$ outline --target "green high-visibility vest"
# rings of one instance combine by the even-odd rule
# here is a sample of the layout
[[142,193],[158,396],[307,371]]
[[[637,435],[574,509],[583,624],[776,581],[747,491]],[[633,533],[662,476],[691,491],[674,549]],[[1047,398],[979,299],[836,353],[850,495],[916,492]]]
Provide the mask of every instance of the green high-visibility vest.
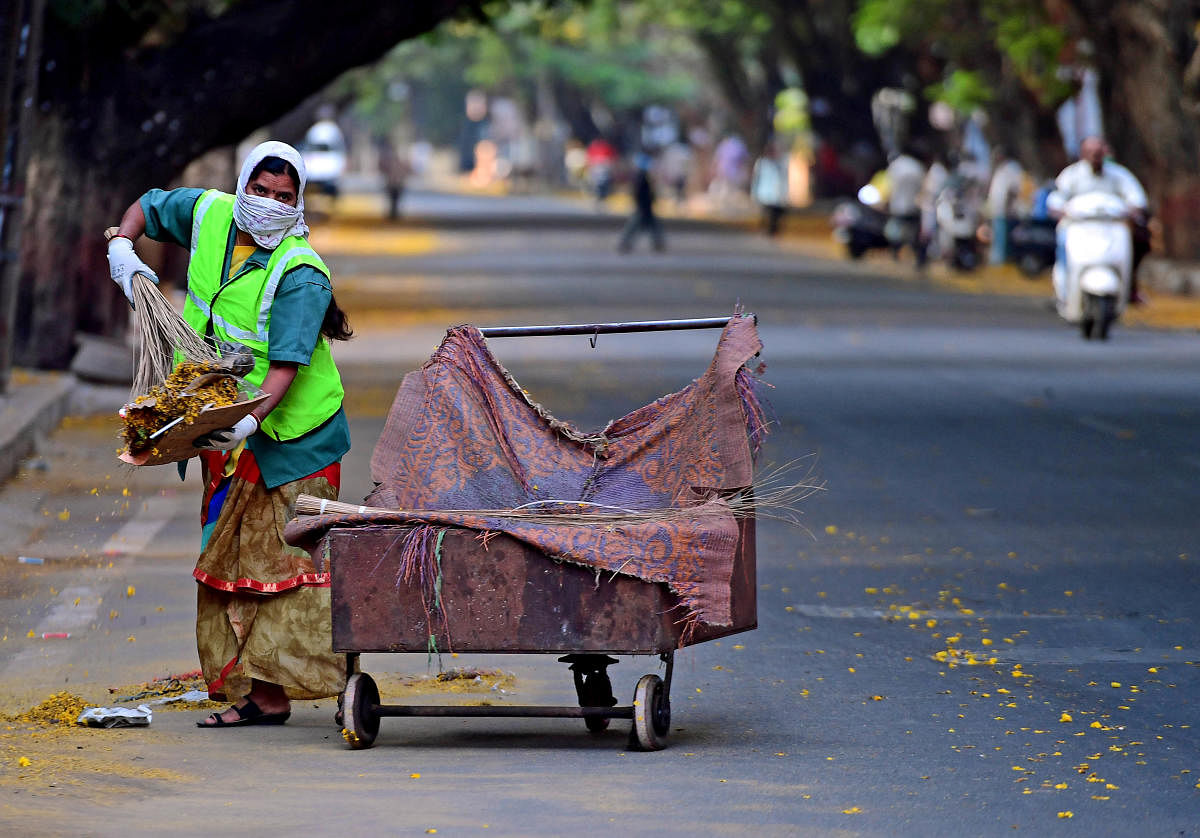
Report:
[[[209,189],[194,204],[187,295],[182,316],[201,335],[211,335],[218,344],[241,344],[254,355],[254,369],[245,379],[256,386],[261,386],[268,371],[269,329],[272,305],[277,287],[287,271],[302,265],[312,266],[329,278],[329,270],[303,237],[289,236],[272,252],[265,269],[246,263],[229,282],[222,283],[226,248],[233,219],[234,196]],[[279,441],[293,440],[320,426],[339,410],[345,393],[331,353],[328,339],[321,335],[308,365],[300,365],[296,377],[284,397],[261,424],[260,431]]]

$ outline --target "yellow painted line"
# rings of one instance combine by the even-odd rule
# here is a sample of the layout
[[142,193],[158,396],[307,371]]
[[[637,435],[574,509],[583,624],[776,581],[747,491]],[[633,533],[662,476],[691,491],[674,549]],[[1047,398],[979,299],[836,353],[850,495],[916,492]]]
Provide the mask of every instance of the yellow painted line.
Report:
[[423,255],[448,248],[446,241],[431,231],[402,229],[384,225],[349,224],[334,222],[330,224],[314,225],[308,239],[319,254],[339,254],[403,256]]

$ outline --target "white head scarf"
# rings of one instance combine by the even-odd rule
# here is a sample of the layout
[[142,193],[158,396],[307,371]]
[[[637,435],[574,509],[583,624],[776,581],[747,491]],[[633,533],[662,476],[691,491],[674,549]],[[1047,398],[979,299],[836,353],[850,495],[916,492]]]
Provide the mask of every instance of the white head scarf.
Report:
[[[260,247],[273,251],[287,235],[306,236],[309,231],[304,219],[304,204],[303,193],[307,178],[305,165],[299,152],[288,144],[276,141],[269,141],[256,146],[248,155],[242,165],[237,184],[234,212],[234,217],[237,227],[249,234]],[[275,157],[285,160],[295,168],[299,176],[296,207],[292,207],[273,199],[248,194],[245,190],[253,170],[265,157]]]

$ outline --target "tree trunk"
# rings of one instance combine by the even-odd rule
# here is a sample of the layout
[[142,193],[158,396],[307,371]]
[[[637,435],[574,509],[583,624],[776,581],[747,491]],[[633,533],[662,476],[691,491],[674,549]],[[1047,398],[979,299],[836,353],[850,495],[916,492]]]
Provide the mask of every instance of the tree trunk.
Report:
[[14,354],[20,364],[61,369],[70,362],[75,331],[118,335],[127,321],[129,308],[108,276],[102,230],[118,221],[123,209],[149,187],[166,185],[192,160],[211,148],[236,143],[256,128],[277,119],[346,69],[376,59],[397,43],[428,31],[461,8],[475,5],[467,0],[430,0],[420,3],[380,3],[363,0],[266,0],[232,5],[218,16],[177,21],[179,34],[158,20],[140,24],[129,16],[128,4],[99,4],[93,17],[73,22],[47,12],[38,115],[28,170]]
[[1107,133],[1118,160],[1129,167],[1143,182],[1162,228],[1165,255],[1173,258],[1200,259],[1200,230],[1194,222],[1200,214],[1200,136],[1197,124],[1195,100],[1184,86],[1184,75],[1197,44],[1189,26],[1195,20],[1189,4],[1180,0],[1123,0],[1113,3],[1096,0],[1076,0],[1075,6],[1096,44],[1095,59],[1102,78],[1101,91]]
[[18,364],[41,368],[66,368],[74,353],[74,334],[78,331],[108,335],[119,334],[127,321],[129,306],[109,278],[102,233],[105,227],[115,224],[131,198],[122,184],[99,169],[93,169],[66,148],[68,132],[62,120],[42,117],[33,139],[36,150],[27,170],[28,201],[24,218],[15,331],[15,359]]

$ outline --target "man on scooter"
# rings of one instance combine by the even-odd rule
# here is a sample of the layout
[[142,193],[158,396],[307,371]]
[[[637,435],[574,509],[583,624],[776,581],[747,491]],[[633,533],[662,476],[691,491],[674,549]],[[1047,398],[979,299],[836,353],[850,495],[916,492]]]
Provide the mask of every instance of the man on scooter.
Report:
[[[1063,206],[1073,197],[1090,192],[1105,192],[1121,198],[1130,209],[1129,216],[1132,238],[1132,269],[1130,277],[1130,300],[1136,303],[1143,302],[1137,291],[1137,268],[1142,258],[1150,251],[1150,241],[1146,193],[1137,178],[1126,168],[1109,159],[1110,149],[1100,136],[1088,136],[1080,144],[1080,160],[1066,167],[1055,180],[1055,189],[1048,200],[1047,207],[1052,217],[1061,218]],[[1058,260],[1063,262],[1064,256],[1061,238],[1058,250]]]

